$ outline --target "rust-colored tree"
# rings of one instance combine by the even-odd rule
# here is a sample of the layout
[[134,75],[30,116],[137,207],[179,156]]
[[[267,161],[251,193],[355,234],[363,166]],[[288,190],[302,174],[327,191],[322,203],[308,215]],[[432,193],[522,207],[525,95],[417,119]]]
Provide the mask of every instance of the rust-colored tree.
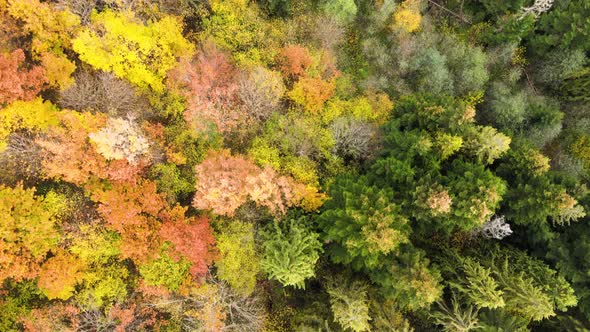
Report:
[[173,81],[181,87],[188,101],[188,107],[183,116],[194,129],[201,131],[207,131],[209,125],[215,125],[220,132],[225,133],[233,130],[247,122],[246,113],[240,110],[240,100],[238,96],[238,85],[236,76],[237,72],[227,55],[218,50],[213,43],[204,43],[195,59],[191,62],[183,62],[170,76]]
[[47,82],[44,69],[40,66],[34,66],[28,70],[24,68],[23,63],[25,59],[24,53],[20,48],[9,54],[0,54],[0,104],[9,103],[16,100],[31,100],[38,94]]
[[290,45],[281,49],[277,57],[277,62],[279,66],[281,72],[288,78],[295,79],[305,75],[306,69],[312,65],[312,59],[309,51],[305,47],[298,45]]
[[158,234],[160,224],[157,218],[166,207],[164,197],[157,192],[155,183],[145,180],[136,184],[124,183],[116,183],[107,189],[100,188],[93,190],[93,200],[100,203],[97,209],[106,222],[108,228],[121,234],[121,254],[123,258],[130,258],[137,262],[144,262],[154,255],[159,247],[160,241]]
[[191,263],[190,272],[195,277],[205,274],[208,270],[208,266],[212,264],[214,257],[214,247],[215,240],[207,217],[189,218],[185,217],[186,207],[177,206],[163,214],[164,221],[160,229],[159,234],[163,240],[171,242],[174,246],[177,260],[180,255],[186,259]]
[[47,135],[36,141],[43,149],[43,165],[45,176],[52,178],[58,178],[79,185],[86,183],[93,177],[123,182],[135,182],[138,178],[140,173],[150,162],[143,158],[134,164],[125,159],[109,161],[97,151],[96,146],[90,142],[89,133],[98,132],[106,125],[107,119],[106,115],[101,113],[92,114],[87,112],[82,113],[65,110],[59,113],[60,125],[52,128]]

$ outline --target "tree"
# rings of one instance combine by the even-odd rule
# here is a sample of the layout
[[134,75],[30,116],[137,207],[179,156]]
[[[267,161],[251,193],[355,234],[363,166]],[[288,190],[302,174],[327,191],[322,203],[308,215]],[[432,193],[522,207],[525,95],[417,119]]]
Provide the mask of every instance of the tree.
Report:
[[320,78],[303,77],[295,83],[292,89],[287,94],[296,104],[302,107],[307,113],[316,114],[320,112],[324,106],[325,103],[334,95],[335,83],[325,81]]
[[359,121],[348,117],[342,117],[335,120],[330,126],[330,130],[335,142],[334,150],[335,154],[346,160],[362,161],[368,159],[373,156],[378,144],[378,132],[376,127],[369,123],[363,121]]
[[285,91],[285,87],[279,73],[267,69],[259,66],[244,74],[240,78],[238,84],[238,95],[244,107],[244,110],[249,114],[251,118],[263,121],[269,118],[273,112],[278,110],[280,105],[280,100]]
[[442,325],[444,331],[455,332],[465,332],[477,330],[480,326],[477,317],[478,311],[472,306],[468,306],[464,309],[454,296],[451,301],[452,305],[452,308],[443,302],[438,303],[439,310],[431,314],[431,316],[438,325]]
[[415,0],[405,0],[396,10],[393,15],[393,20],[392,29],[397,30],[401,30],[405,32],[410,33],[418,31],[421,27],[422,19],[423,19],[420,13],[420,2]]
[[403,311],[410,310],[416,310],[422,308],[427,308],[433,303],[440,299],[443,290],[442,279],[439,271],[435,267],[431,266],[423,251],[410,245],[404,245],[397,256],[389,255],[381,268],[367,270],[366,272],[372,281],[380,287],[380,291],[383,296],[393,301],[398,309]]
[[[287,207],[300,205],[303,199],[310,195],[315,196],[319,195],[288,177],[278,175],[274,170],[269,167],[262,169],[257,166],[251,161],[241,156],[231,156],[228,150],[224,150],[216,152],[211,152],[201,164],[196,166],[197,189],[192,205],[200,209],[210,209],[217,214],[232,216],[237,208],[250,199],[260,206],[266,207],[273,213],[284,213]],[[319,206],[311,206],[313,210]]]
[[39,287],[49,299],[55,299],[68,300],[74,293],[76,284],[82,279],[84,264],[74,256],[62,249],[57,251],[55,255],[47,260],[40,269],[38,283]]
[[32,38],[31,47],[33,59],[38,60],[42,63],[49,86],[54,87],[65,88],[72,83],[71,75],[74,71],[76,67],[74,63],[68,59],[66,53],[72,46],[72,37],[76,34],[80,24],[79,17],[66,10],[57,10],[52,4],[35,0],[25,0],[23,1],[7,1],[7,11],[12,17],[23,22],[23,30],[30,34]]
[[486,126],[476,127],[479,130],[473,134],[466,142],[466,149],[470,150],[481,162],[489,164],[493,163],[495,159],[499,158],[503,154],[510,149],[511,138],[501,133],[498,133],[497,130],[492,127]]
[[212,42],[207,42],[202,46],[193,62],[182,62],[172,75],[172,79],[183,89],[189,105],[184,113],[184,118],[192,128],[205,133],[209,131],[212,124],[222,133],[233,131],[247,123],[248,118],[241,108],[240,99],[238,95],[239,87],[237,80],[237,71],[226,54],[222,52]]
[[369,315],[368,285],[362,281],[358,280],[351,280],[341,275],[333,277],[328,277],[326,284],[326,290],[330,297],[331,310],[335,321],[344,329],[349,329],[356,332],[363,331],[368,331],[372,329],[369,323],[371,319]]
[[257,280],[257,275],[260,271],[260,258],[257,251],[254,235],[254,229],[252,224],[234,220],[224,226],[216,237],[216,243],[220,256],[215,263],[218,278],[227,282],[236,293],[246,296],[251,295],[254,291]]
[[564,3],[556,2],[552,10],[539,18],[536,29],[539,31],[530,37],[530,42],[537,54],[556,48],[567,49],[574,45],[587,51],[590,46],[588,43],[588,18],[590,14],[590,8],[587,3],[580,1],[571,1]]
[[118,232],[122,238],[120,251],[123,258],[130,258],[137,262],[144,262],[155,255],[160,245],[160,238],[158,234],[160,224],[157,218],[166,207],[163,195],[157,193],[155,183],[145,180],[135,184],[121,183],[112,185],[110,189],[99,188],[92,191],[92,199],[99,204],[98,211],[106,222],[108,229]]
[[391,253],[395,253],[401,244],[409,242],[410,229],[407,218],[402,213],[400,206],[393,203],[391,190],[374,188],[368,185],[366,178],[355,179],[351,177],[342,177],[337,179],[328,192],[331,198],[326,204],[322,213],[317,219],[323,231],[323,239],[332,243],[328,250],[334,263],[350,264],[357,270],[363,268],[371,269],[383,266],[386,262],[385,257]]
[[88,28],[83,29],[72,42],[73,48],[79,55],[81,60],[98,69],[108,72],[113,72],[117,77],[129,80],[133,84],[141,88],[150,88],[157,93],[163,92],[164,88],[163,81],[168,71],[175,67],[178,57],[189,56],[193,50],[189,42],[182,36],[180,22],[171,16],[165,16],[160,20],[145,25],[130,12],[122,12],[118,13],[110,10],[106,10],[100,13],[93,13],[91,17],[92,25]]
[[233,0],[225,1],[215,0],[210,2],[210,9],[209,14],[203,18],[203,33],[200,40],[211,40],[220,47],[231,52],[233,58],[238,65],[246,67],[272,63],[272,60],[279,46],[273,37],[279,37],[278,32],[267,22],[261,19],[260,13],[257,5],[244,0]]
[[494,175],[491,171],[486,169],[481,165],[464,162],[460,160],[455,160],[452,164],[446,177],[446,182],[450,189],[450,194],[454,202],[454,214],[452,222],[460,229],[469,230],[482,225],[493,215],[506,191],[506,183],[500,178]]
[[113,117],[140,116],[146,107],[145,102],[137,93],[136,89],[129,83],[125,80],[119,79],[112,73],[99,72],[95,74],[85,71],[83,71],[75,75],[75,83],[67,89],[60,91],[60,98],[59,103],[62,107],[79,111],[90,111],[106,113]]
[[261,234],[263,241],[263,257],[261,263],[262,270],[267,273],[270,279],[275,279],[285,286],[292,286],[296,288],[305,288],[305,280],[315,276],[315,265],[319,258],[319,254],[322,250],[322,246],[319,240],[319,234],[315,233],[307,228],[305,224],[305,218],[296,220],[292,219],[286,222],[282,225],[277,221],[269,225]]
[[52,128],[46,135],[35,140],[43,149],[43,166],[46,177],[59,178],[75,184],[83,184],[94,178],[107,179],[119,182],[137,182],[140,172],[148,165],[146,160],[140,160],[137,164],[132,164],[125,159],[108,161],[104,156],[97,152],[94,145],[89,142],[89,133],[100,131],[105,125],[107,121],[106,115],[101,113],[94,114],[87,112],[82,113],[64,110],[58,113],[59,125]]
[[27,130],[40,132],[58,124],[57,107],[48,101],[44,101],[39,97],[29,101],[15,101],[4,108],[0,110],[0,151],[6,149],[8,136],[13,132],[20,130]]
[[106,126],[98,131],[89,134],[90,141],[96,146],[96,150],[108,160],[117,159],[124,159],[134,165],[138,163],[140,158],[142,158],[149,153],[149,148],[150,144],[147,138],[141,132],[137,125],[129,118],[125,119],[121,118],[110,118],[107,122]]
[[41,264],[45,259],[48,252],[55,249],[60,238],[57,215],[59,208],[50,204],[51,200],[46,198],[35,196],[35,189],[24,189],[21,184],[13,188],[0,186],[0,213],[3,217],[3,221],[0,225],[0,278],[0,282],[10,278],[19,281],[26,278],[35,278],[39,273]]
[[10,103],[18,99],[26,101],[33,99],[42,89],[47,82],[44,70],[41,66],[34,66],[27,70],[22,66],[25,59],[24,53],[22,49],[18,49],[9,54],[0,54],[0,104]]
[[164,221],[160,227],[159,234],[164,241],[169,241],[172,245],[172,251],[171,256],[176,259],[184,259],[191,265],[189,270],[193,277],[203,276],[208,270],[208,266],[212,264],[215,252],[214,247],[215,240],[212,233],[209,223],[209,219],[205,217],[189,218],[185,217],[186,208],[176,206],[163,216]]
[[312,59],[308,50],[304,47],[300,45],[289,45],[282,48],[277,56],[277,61],[281,73],[290,79],[295,80],[302,76],[306,76],[306,69],[312,65]]
[[173,259],[170,255],[165,252],[161,252],[157,259],[156,259],[140,266],[139,270],[142,277],[145,281],[147,285],[156,286],[162,286],[171,291],[178,291],[181,285],[188,278],[188,271],[190,267],[190,263],[181,258],[178,260]]
[[356,3],[352,0],[325,0],[322,5],[324,13],[329,17],[333,17],[341,23],[343,24],[347,24],[351,23],[355,19],[357,12],[357,8]]

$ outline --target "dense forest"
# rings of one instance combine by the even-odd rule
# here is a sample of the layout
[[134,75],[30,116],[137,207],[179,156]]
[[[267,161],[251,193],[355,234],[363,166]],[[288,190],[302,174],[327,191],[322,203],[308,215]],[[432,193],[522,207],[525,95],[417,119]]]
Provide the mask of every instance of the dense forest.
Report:
[[590,0],[0,0],[0,331],[242,331],[246,332],[419,331],[590,331],[590,157]]

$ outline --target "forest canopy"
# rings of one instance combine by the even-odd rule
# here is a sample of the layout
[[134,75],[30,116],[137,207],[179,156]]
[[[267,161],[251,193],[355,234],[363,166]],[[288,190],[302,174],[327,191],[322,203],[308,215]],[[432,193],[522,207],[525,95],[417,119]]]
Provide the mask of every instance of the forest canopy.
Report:
[[444,331],[590,331],[590,116],[590,2],[581,0],[0,0],[0,331],[159,331],[376,332]]

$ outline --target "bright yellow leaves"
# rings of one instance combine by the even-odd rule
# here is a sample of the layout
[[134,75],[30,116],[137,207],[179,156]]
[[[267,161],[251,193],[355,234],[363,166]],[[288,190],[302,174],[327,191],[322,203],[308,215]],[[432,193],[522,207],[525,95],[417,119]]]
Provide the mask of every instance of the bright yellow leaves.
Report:
[[420,0],[405,0],[401,5],[393,14],[393,21],[391,25],[391,29],[395,31],[404,31],[410,33],[418,31],[420,27],[422,21],[422,17],[419,10]]
[[182,28],[180,22],[175,18],[168,16],[158,21],[145,25],[130,12],[117,13],[108,10],[103,12],[92,14],[92,26],[82,31],[73,41],[73,49],[80,54],[80,58],[97,69],[112,72],[119,77],[126,79],[141,88],[150,88],[157,92],[163,92],[164,88],[163,82],[167,72],[177,64],[177,57],[190,56],[193,51],[193,47],[182,35]]
[[57,107],[52,104],[48,101],[43,102],[40,97],[30,101],[16,101],[4,108],[0,110],[0,151],[4,150],[7,144],[6,140],[11,133],[19,129],[38,130],[43,130],[58,123],[57,116]]

